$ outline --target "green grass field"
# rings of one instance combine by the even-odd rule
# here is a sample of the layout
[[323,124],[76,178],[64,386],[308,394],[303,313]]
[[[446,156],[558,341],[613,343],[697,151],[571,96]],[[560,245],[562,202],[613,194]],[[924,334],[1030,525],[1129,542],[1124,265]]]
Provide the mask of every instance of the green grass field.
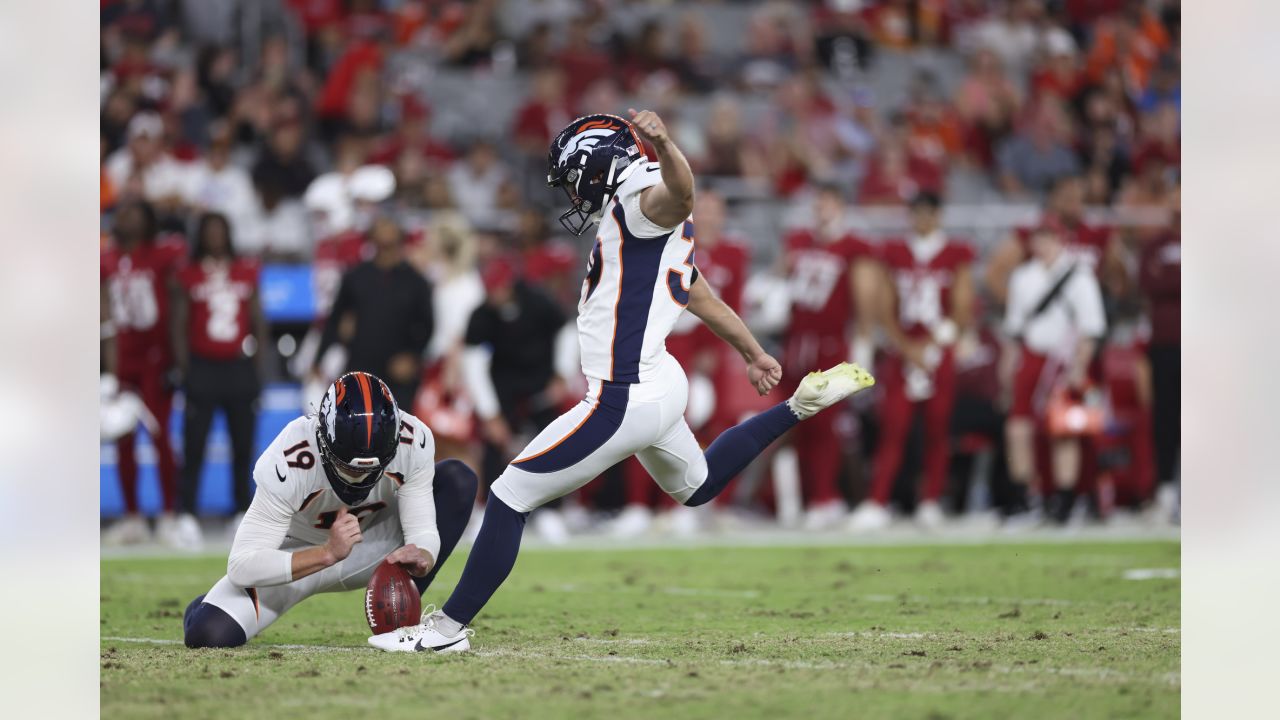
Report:
[[[474,653],[447,657],[379,653],[367,648],[360,592],[324,595],[308,600],[242,649],[190,651],[179,645],[184,605],[222,575],[226,562],[218,557],[103,560],[101,585],[101,705],[103,718],[649,718],[1124,718],[1177,716],[1179,709],[1180,608],[1178,579],[1125,580],[1129,569],[1180,567],[1177,542],[659,549],[611,551],[526,551],[509,581],[475,624]],[[441,603],[455,582],[464,558],[454,557],[424,601]]]

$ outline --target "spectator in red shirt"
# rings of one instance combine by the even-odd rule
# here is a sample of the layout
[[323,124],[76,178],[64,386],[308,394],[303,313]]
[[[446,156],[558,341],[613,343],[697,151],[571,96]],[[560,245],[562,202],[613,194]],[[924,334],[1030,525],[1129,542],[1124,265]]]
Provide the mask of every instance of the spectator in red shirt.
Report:
[[937,192],[941,190],[945,179],[943,167],[933,158],[914,151],[909,139],[909,127],[904,116],[896,115],[891,121],[891,126],[879,148],[871,155],[866,172],[859,185],[858,196],[860,204],[904,205],[919,192]]
[[518,252],[525,280],[542,288],[571,316],[577,303],[581,282],[580,254],[568,243],[552,237],[548,231],[545,214],[535,207],[523,207],[518,213],[518,222],[514,240],[514,244]]
[[512,129],[516,142],[522,151],[531,156],[541,158],[545,156],[547,146],[554,135],[574,117],[565,93],[566,79],[563,71],[553,66],[540,68],[533,76],[531,84],[531,96],[515,113]]
[[556,63],[565,72],[567,81],[566,92],[572,102],[581,96],[588,87],[610,63],[609,55],[602,50],[592,38],[592,23],[586,15],[575,18],[568,24],[565,42],[557,56]]
[[[156,451],[164,514],[158,529],[165,542],[176,542],[173,512],[177,503],[177,472],[169,435],[169,422],[174,389],[171,372],[173,368],[169,331],[169,284],[185,250],[180,243],[157,240],[157,213],[146,202],[134,201],[123,204],[115,214],[115,247],[105,251],[101,259],[102,305],[110,310],[110,323],[103,331],[110,339],[103,352],[108,372],[116,375],[121,386],[135,390],[156,422],[152,442]],[[104,536],[104,544],[128,544],[147,541],[150,530],[139,514],[137,494],[137,467],[134,432],[117,440],[117,465],[127,515]]]
[[200,534],[194,519],[208,436],[215,409],[223,410],[232,447],[232,483],[236,512],[241,516],[247,509],[252,496],[251,477],[254,458],[256,403],[260,390],[260,369],[267,355],[268,334],[258,292],[258,265],[235,255],[228,218],[218,213],[206,213],[198,221],[191,261],[177,273],[177,291],[174,296],[173,346],[178,368],[184,381],[184,463],[179,524],[186,527],[186,537],[198,546]]

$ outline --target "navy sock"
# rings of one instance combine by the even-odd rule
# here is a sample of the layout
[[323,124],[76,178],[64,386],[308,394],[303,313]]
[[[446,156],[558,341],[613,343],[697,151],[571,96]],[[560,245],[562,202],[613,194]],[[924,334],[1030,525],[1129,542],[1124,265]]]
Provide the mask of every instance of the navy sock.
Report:
[[783,402],[723,432],[707,449],[704,453],[708,467],[708,477],[701,487],[684,503],[688,506],[698,506],[710,501],[721,493],[730,481],[735,477],[771,443],[800,422],[787,403]]
[[464,625],[469,624],[506,579],[515,563],[528,513],[517,512],[491,493],[487,505],[482,525],[457,586],[442,608],[445,615]]

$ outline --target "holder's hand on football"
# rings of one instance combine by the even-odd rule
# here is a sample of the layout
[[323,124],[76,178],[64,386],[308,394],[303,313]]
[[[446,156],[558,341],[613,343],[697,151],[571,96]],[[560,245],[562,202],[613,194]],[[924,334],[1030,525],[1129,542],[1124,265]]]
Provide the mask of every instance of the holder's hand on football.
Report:
[[397,564],[403,567],[411,576],[422,577],[429,573],[434,565],[434,560],[429,553],[413,544],[408,544],[390,553],[385,560],[389,564]]
[[781,381],[782,370],[780,365],[776,359],[766,353],[761,355],[748,365],[748,376],[751,383],[760,396],[764,396]]
[[631,121],[643,139],[655,145],[666,142],[668,138],[667,130],[663,122],[656,113],[646,110],[637,112],[634,108],[630,108],[629,113],[631,117]]
[[341,561],[349,556],[354,545],[362,542],[362,534],[357,517],[349,513],[346,507],[342,507],[338,511],[336,518],[329,530],[329,538],[324,546],[336,561]]

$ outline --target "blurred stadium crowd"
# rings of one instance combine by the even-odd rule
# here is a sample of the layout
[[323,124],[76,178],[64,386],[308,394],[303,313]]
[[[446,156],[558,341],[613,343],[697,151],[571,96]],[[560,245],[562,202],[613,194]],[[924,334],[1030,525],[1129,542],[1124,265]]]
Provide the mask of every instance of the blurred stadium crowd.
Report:
[[[233,514],[247,506],[254,455],[278,431],[259,416],[263,387],[301,387],[295,415],[343,370],[374,371],[436,433],[440,455],[466,458],[491,482],[517,450],[581,391],[572,323],[590,241],[561,231],[554,219],[564,198],[545,187],[547,142],[575,116],[645,107],[661,114],[698,175],[698,267],[794,374],[853,355],[878,368],[879,386],[749,469],[713,517],[726,524],[763,519],[805,527],[874,530],[909,516],[926,528],[992,509],[1008,519],[1105,520],[1126,509],[1164,518],[1175,512],[1180,409],[1179,324],[1180,9],[1177,0],[813,0],[809,2],[609,0],[101,0],[101,168],[104,434],[123,493],[123,512],[104,537],[125,544],[150,535],[139,513],[136,417],[146,426],[161,492],[159,534],[174,545],[198,545],[206,441],[215,412],[224,413],[232,458],[220,471]],[[715,523],[672,507],[632,461],[535,518],[534,527],[554,541],[587,528],[622,535],[695,532]],[[691,323],[668,343],[691,376],[690,424],[708,437],[760,407],[729,350]],[[929,267],[929,242],[960,248],[947,268]]]

